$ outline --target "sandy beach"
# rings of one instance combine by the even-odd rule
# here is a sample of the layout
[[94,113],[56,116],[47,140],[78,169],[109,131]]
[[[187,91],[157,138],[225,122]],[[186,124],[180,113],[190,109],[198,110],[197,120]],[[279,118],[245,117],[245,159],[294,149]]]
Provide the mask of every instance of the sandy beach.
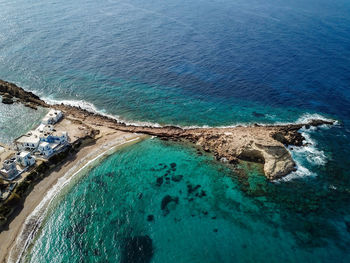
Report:
[[8,228],[0,233],[1,246],[0,247],[0,262],[11,262],[17,258],[22,251],[22,248],[25,242],[16,242],[26,233],[22,233],[26,220],[33,212],[47,195],[50,189],[54,187],[60,178],[64,176],[72,176],[84,167],[91,165],[91,161],[98,161],[111,154],[121,147],[134,143],[146,137],[147,136],[131,133],[127,133],[108,129],[108,128],[100,129],[100,136],[97,138],[96,143],[84,147],[74,156],[65,161],[62,166],[55,168],[53,172],[48,176],[38,183],[26,198],[22,208],[9,225]]

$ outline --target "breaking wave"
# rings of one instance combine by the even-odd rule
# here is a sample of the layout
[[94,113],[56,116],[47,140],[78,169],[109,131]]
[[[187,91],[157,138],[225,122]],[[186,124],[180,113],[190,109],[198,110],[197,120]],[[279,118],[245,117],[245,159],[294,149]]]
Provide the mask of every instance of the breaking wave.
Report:
[[98,110],[94,104],[83,100],[58,100],[46,98],[42,99],[47,103],[51,105],[58,104],[62,104],[75,107],[80,108],[92,113],[99,114],[106,117],[122,122],[128,125],[139,126],[162,127],[161,126],[161,125],[157,123],[147,122],[137,121],[133,121],[131,122],[120,117],[121,116],[108,114],[101,110]]
[[[229,125],[216,126],[202,125],[194,125],[186,126],[174,124],[161,124],[152,122],[142,121],[132,121],[124,119],[118,115],[109,114],[99,109],[92,103],[82,100],[58,100],[44,97],[43,100],[51,105],[58,104],[62,104],[77,107],[93,113],[102,115],[126,124],[127,125],[140,126],[157,127],[172,126],[181,128],[185,129],[204,128],[213,128],[211,127],[220,128],[232,128],[240,126],[246,127],[255,124],[262,126],[278,125],[299,124],[306,124],[312,120],[316,120],[331,121],[335,124],[339,124],[337,120],[326,117],[316,113],[312,114],[310,113],[306,113],[299,117],[296,121],[292,122],[274,122],[271,118],[271,123],[248,122],[236,123]],[[324,127],[329,127],[329,125],[321,125]]]
[[[276,180],[276,182],[287,181],[299,178],[308,177],[315,177],[318,175],[314,172],[310,170],[313,168],[322,166],[326,165],[327,161],[327,157],[325,153],[317,147],[317,142],[312,138],[312,134],[316,129],[315,127],[310,127],[307,131],[304,127],[300,131],[303,137],[305,138],[303,142],[304,146],[297,147],[293,146],[288,148],[296,164],[296,170],[283,178]],[[329,127],[323,124],[322,129],[326,129]]]

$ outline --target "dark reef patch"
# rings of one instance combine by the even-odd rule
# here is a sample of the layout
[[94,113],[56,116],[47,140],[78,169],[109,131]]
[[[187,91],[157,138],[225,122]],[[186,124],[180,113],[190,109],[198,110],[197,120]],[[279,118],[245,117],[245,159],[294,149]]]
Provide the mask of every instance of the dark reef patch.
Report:
[[163,210],[165,215],[167,215],[169,212],[168,204],[172,202],[176,204],[178,204],[179,200],[179,198],[177,197],[173,197],[169,195],[167,195],[162,199],[161,206],[161,210]]
[[156,185],[159,187],[163,184],[163,177],[158,177],[156,181]]
[[107,172],[105,175],[105,176],[110,177],[114,177],[115,176],[115,172]]
[[254,111],[252,114],[254,117],[261,118],[265,117],[265,114],[264,114],[257,112]]
[[153,248],[152,239],[147,235],[145,236],[139,236],[131,237],[127,238],[124,242],[124,247],[122,252],[121,263],[146,263],[150,262],[153,255]]
[[167,165],[162,163],[159,163],[157,168],[153,168],[153,166],[150,170],[154,172],[161,171],[167,168]]
[[201,187],[201,185],[198,185],[194,186],[190,184],[187,185],[188,194],[191,194]]
[[183,179],[183,175],[173,175],[171,179],[173,180],[171,181],[177,182],[181,181]]

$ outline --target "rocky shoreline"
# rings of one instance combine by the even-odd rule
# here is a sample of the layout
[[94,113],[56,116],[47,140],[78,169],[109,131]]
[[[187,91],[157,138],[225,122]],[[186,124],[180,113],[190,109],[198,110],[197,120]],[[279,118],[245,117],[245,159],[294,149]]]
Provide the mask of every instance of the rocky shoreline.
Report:
[[34,109],[39,106],[54,108],[63,111],[65,115],[83,122],[86,121],[93,122],[97,126],[102,126],[119,131],[140,133],[158,137],[165,140],[181,141],[190,142],[200,147],[205,151],[213,153],[217,160],[231,164],[236,164],[241,161],[248,161],[263,164],[265,176],[270,180],[274,180],[285,176],[296,169],[295,163],[290,153],[287,149],[288,146],[302,146],[304,138],[299,131],[302,127],[308,128],[312,126],[315,127],[323,125],[333,125],[334,121],[320,120],[311,120],[305,123],[299,124],[276,125],[262,126],[256,124],[248,127],[243,126],[239,126],[231,128],[200,128],[186,129],[174,126],[157,127],[128,125],[115,119],[85,110],[77,107],[60,104],[50,105],[43,101],[36,95],[23,89],[12,83],[0,80],[0,95],[5,99],[4,103],[10,102],[10,100],[19,102]]

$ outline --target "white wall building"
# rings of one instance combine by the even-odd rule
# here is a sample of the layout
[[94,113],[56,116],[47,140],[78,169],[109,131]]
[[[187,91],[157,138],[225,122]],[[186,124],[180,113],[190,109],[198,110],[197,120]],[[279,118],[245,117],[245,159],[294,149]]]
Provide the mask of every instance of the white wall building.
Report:
[[47,158],[51,156],[54,152],[53,147],[52,149],[52,145],[50,145],[50,143],[43,141],[45,142],[40,142],[38,147],[37,150],[39,154],[43,155],[43,157]]
[[54,126],[52,125],[46,125],[41,123],[35,130],[39,132],[44,134],[45,133],[49,133],[53,131],[54,130]]
[[[52,132],[53,128],[49,126],[44,126],[44,127],[40,125],[37,129],[29,132],[27,134],[23,135],[15,140],[15,145],[17,146],[17,150],[20,151],[34,151],[38,150],[39,144],[42,142],[46,142],[50,144],[66,144],[68,141],[68,133],[66,132]],[[42,151],[42,149],[39,150]]]
[[43,117],[42,124],[48,125],[50,124],[54,124],[56,123],[63,117],[63,113],[62,112],[58,110],[50,109],[50,110],[44,118]]
[[3,162],[3,167],[0,171],[1,175],[6,179],[12,179],[16,177],[17,174],[18,176],[18,171],[16,167],[16,158],[10,158],[12,159],[8,159]]
[[67,132],[54,132],[50,134],[41,138],[41,141],[45,142],[54,143],[63,144],[67,142],[68,142],[68,136]]
[[16,144],[18,150],[21,151],[29,150],[30,151],[35,150],[38,146],[42,136],[44,136],[38,131],[34,130],[29,132],[24,135],[21,136],[15,140],[15,144]]
[[21,165],[22,167],[26,167],[34,165],[36,161],[35,158],[36,157],[31,156],[30,152],[23,151],[21,152],[17,152],[16,155],[16,159],[17,163]]

